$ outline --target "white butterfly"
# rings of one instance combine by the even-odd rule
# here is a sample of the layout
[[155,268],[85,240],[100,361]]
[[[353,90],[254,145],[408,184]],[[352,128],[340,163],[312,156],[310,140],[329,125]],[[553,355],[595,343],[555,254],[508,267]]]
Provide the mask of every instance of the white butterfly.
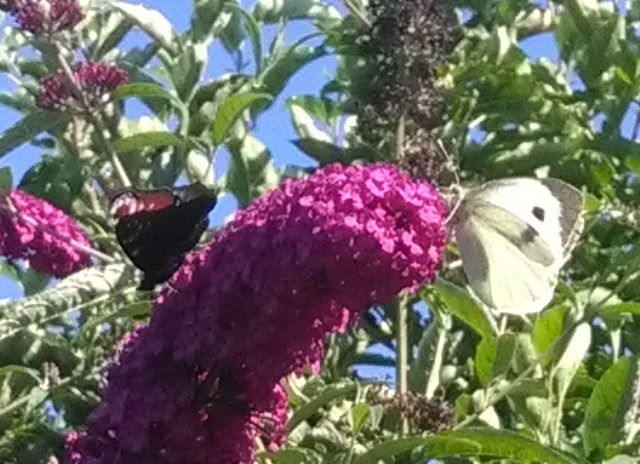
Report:
[[508,178],[488,182],[466,192],[452,214],[450,222],[469,284],[474,293],[486,306],[500,313],[523,314],[541,311],[552,299],[559,272],[576,243],[584,224],[581,216],[583,199],[581,192],[572,186],[558,179]]

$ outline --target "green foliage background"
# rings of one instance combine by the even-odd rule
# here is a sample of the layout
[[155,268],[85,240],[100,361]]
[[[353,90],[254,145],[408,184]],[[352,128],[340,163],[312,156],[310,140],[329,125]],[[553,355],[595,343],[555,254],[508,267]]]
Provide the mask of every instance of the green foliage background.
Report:
[[[438,134],[458,159],[460,178],[471,181],[544,172],[585,189],[587,226],[550,307],[535,318],[503,320],[484,313],[467,293],[458,269],[444,268],[437,284],[386,308],[373,308],[358,326],[343,336],[332,336],[321,377],[289,378],[291,409],[288,444],[276,453],[260,455],[264,463],[419,463],[431,458],[450,463],[499,461],[559,463],[600,462],[620,464],[640,462],[640,344],[640,261],[639,246],[640,160],[638,99],[640,91],[640,2],[632,1],[623,8],[594,0],[540,3],[521,0],[458,1],[456,5],[469,19],[459,26],[460,39],[448,64],[437,71],[446,103]],[[23,114],[0,138],[0,158],[24,143],[42,151],[44,157],[21,179],[11,179],[9,169],[0,170],[1,189],[17,186],[51,201],[83,222],[103,253],[121,256],[107,218],[103,193],[123,183],[122,172],[114,168],[117,158],[132,184],[149,187],[172,185],[180,175],[207,182],[234,196],[241,208],[286,177],[306,175],[308,168],[275,166],[269,149],[252,132],[252,127],[299,69],[330,53],[339,57],[339,68],[319,95],[299,95],[288,101],[297,147],[321,165],[391,159],[389,153],[361,149],[347,102],[357,60],[339,45],[346,31],[358,26],[358,15],[341,17],[330,1],[310,0],[260,1],[246,11],[235,0],[194,0],[190,29],[180,35],[159,12],[125,2],[109,2],[93,9],[77,38],[90,59],[114,62],[129,72],[131,82],[114,93],[116,105],[93,119],[50,113],[34,105],[38,79],[59,67],[56,50],[13,29],[0,44],[0,70],[22,83],[16,92],[0,94],[0,104]],[[105,369],[118,342],[134,323],[148,319],[150,302],[135,298],[132,269],[123,260],[90,268],[47,288],[48,279],[9,261],[0,263],[1,272],[23,285],[25,298],[0,303],[0,463],[41,463],[60,455],[65,432],[82,426],[99,400]],[[370,346],[406,347],[407,359],[396,371],[407,372],[409,392],[450,402],[457,424],[450,430],[434,434],[389,416],[389,408],[372,399],[375,388],[353,376],[354,366],[364,363],[384,367],[397,365],[396,358],[372,353]],[[218,40],[234,55],[245,42],[254,73],[241,69],[202,84],[209,46]],[[522,51],[521,41],[543,33],[552,33],[560,54],[558,61],[533,60]],[[291,20],[312,20],[325,44],[285,43],[282,33]],[[126,119],[121,104],[137,98],[156,115],[144,121]],[[207,163],[223,146],[231,153],[229,169],[214,180]],[[134,50],[118,49],[125,35],[136,28],[146,35],[148,46]],[[362,4],[350,0],[346,10],[367,17]],[[264,26],[277,24],[279,33],[267,44]],[[431,308],[427,321],[421,315],[422,302]],[[406,324],[397,314],[409,308]]]

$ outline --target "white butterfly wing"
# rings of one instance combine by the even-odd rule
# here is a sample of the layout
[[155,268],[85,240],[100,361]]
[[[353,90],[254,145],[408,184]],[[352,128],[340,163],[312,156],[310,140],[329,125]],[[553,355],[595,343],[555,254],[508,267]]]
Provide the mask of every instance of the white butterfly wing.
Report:
[[[531,241],[525,246],[526,254],[518,243],[518,237],[527,233],[527,224],[501,208],[487,204],[474,210],[474,214],[460,224],[455,230],[456,240],[468,281],[475,295],[489,307],[503,313],[522,314],[539,311],[547,305],[553,296],[556,279],[554,268],[549,266],[551,254],[543,241]],[[506,227],[501,219],[506,219],[508,226]],[[514,228],[519,225],[519,229]]]
[[564,182],[554,179],[511,178],[492,181],[466,194],[452,221],[464,269],[473,292],[488,306],[501,312],[519,314],[540,311],[547,305],[553,296],[559,270],[580,229],[580,215],[582,207],[582,196],[580,192]]

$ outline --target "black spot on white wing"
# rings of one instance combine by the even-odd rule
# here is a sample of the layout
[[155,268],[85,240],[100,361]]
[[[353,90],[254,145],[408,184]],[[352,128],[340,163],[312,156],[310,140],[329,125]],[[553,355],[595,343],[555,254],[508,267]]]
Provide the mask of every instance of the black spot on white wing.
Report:
[[582,196],[581,192],[570,185],[557,179],[548,178],[546,179],[540,179],[540,182],[550,189],[551,193],[559,202],[561,210],[559,220],[561,228],[561,238],[563,246],[566,246],[575,236],[580,234],[582,221],[581,222],[582,204]]
[[533,206],[532,213],[535,218],[541,222],[544,222],[545,218],[545,210],[541,207],[537,206]]

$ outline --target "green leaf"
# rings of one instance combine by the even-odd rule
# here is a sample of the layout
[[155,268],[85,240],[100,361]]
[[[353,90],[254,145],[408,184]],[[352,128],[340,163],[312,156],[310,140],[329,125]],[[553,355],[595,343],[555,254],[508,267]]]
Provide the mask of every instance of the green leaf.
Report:
[[113,4],[113,8],[119,10],[130,20],[146,33],[163,48],[169,52],[174,56],[178,54],[178,49],[176,45],[178,38],[170,21],[161,13],[157,10],[148,8],[140,4],[130,4],[121,1]]
[[238,12],[238,10],[229,8],[226,13],[228,17],[224,27],[218,35],[222,41],[222,43],[227,52],[231,54],[238,52],[246,36],[245,30],[243,26],[243,22],[241,17]]
[[562,355],[553,369],[553,379],[556,383],[558,388],[558,399],[562,401],[576,373],[581,365],[584,358],[587,354],[591,344],[592,336],[591,327],[589,323],[583,322],[576,327],[568,337],[569,337],[564,344]]
[[91,329],[101,324],[113,322],[121,318],[124,318],[128,320],[139,320],[143,318],[147,318],[150,315],[151,303],[150,299],[129,304],[121,308],[114,312],[90,318],[86,323],[82,325],[81,329],[78,336],[81,336]]
[[73,202],[81,195],[86,176],[83,172],[83,164],[77,157],[67,156],[55,156],[44,155],[41,161],[33,165],[24,175],[19,184],[21,189],[31,194],[49,201],[67,212],[71,211]]
[[36,110],[26,116],[17,123],[5,131],[0,138],[0,158],[19,146],[26,142],[32,141],[37,135],[43,132],[59,130],[65,127],[69,120],[69,116],[65,113],[42,110]]
[[303,38],[300,42],[286,49],[279,49],[266,59],[266,63],[263,72],[257,77],[261,85],[259,89],[275,98],[282,90],[292,76],[307,64],[325,55],[327,51],[322,47],[306,47],[298,44],[307,38]]
[[317,0],[258,0],[255,4],[252,13],[258,21],[266,23],[279,23],[295,19],[321,19],[334,17],[339,19],[339,13],[332,7],[324,5]]
[[183,139],[171,133],[162,131],[150,131],[136,134],[122,138],[113,142],[113,147],[115,150],[124,152],[129,151],[140,151],[146,148],[154,148],[168,146],[174,146],[180,148],[184,148],[186,145]]
[[532,342],[538,354],[546,354],[545,358],[542,363],[545,365],[552,361],[555,353],[548,351],[563,334],[565,320],[567,309],[561,306],[556,306],[544,311],[538,318],[534,326],[532,334]]
[[319,411],[323,407],[335,400],[340,398],[344,398],[356,392],[359,387],[357,383],[349,382],[345,384],[333,384],[326,387],[310,401],[298,408],[287,422],[287,431],[291,432],[300,424],[308,419]]
[[438,353],[441,352],[442,346],[446,340],[448,330],[439,323],[436,319],[432,319],[428,326],[424,331],[419,343],[417,353],[413,361],[410,366],[408,377],[410,391],[415,392],[425,392],[427,388],[428,374],[439,376],[439,372],[434,374],[433,370],[436,363],[440,366],[442,360],[437,360]]
[[170,75],[177,94],[179,99],[184,102],[188,102],[193,96],[196,90],[196,86],[201,79],[208,62],[208,54],[209,44],[205,42],[198,42],[189,46],[170,66]]
[[113,14],[104,16],[106,23],[102,25],[102,29],[98,40],[92,43],[88,44],[91,49],[91,59],[97,61],[102,59],[114,49],[116,49],[118,45],[130,31],[133,25],[129,20],[120,15]]
[[31,268],[25,270],[20,272],[20,282],[26,296],[34,295],[41,292],[47,286],[51,279],[51,277],[45,274],[39,272]]
[[362,403],[358,403],[353,406],[348,417],[349,422],[351,429],[352,434],[355,438],[370,419],[371,415],[370,406],[367,404]]
[[497,340],[484,338],[481,341],[478,345],[474,361],[477,375],[482,384],[486,386],[493,380],[499,377],[506,375],[509,371],[516,347],[516,337],[511,333],[503,333]]
[[638,464],[638,457],[634,457],[626,455],[619,455],[614,457],[603,462],[602,464]]
[[180,105],[180,101],[176,99],[176,97],[159,84],[153,83],[134,83],[117,87],[111,94],[114,99],[122,99],[130,97],[137,97],[143,100],[152,99],[156,98],[166,100],[178,106]]
[[315,160],[321,165],[326,165],[332,163],[349,161],[354,158],[349,157],[349,151],[337,146],[332,142],[321,141],[321,140],[305,138],[306,139],[301,139],[293,140],[293,144],[310,157]]
[[374,447],[354,460],[352,464],[369,464],[374,463],[413,451],[414,459],[418,447],[423,448],[419,455],[424,459],[436,459],[450,457],[485,457],[495,459],[509,459],[517,462],[537,464],[543,462],[547,464],[575,464],[580,463],[577,459],[552,448],[543,445],[536,441],[510,431],[485,428],[471,428],[463,430],[443,433],[439,435],[423,437],[410,437],[392,440],[383,443]]
[[325,462],[322,455],[315,451],[303,448],[297,448],[295,449],[281,449],[274,453],[259,453],[258,458],[264,463],[269,462],[281,464],[322,464]]
[[262,52],[263,47],[262,42],[262,36],[260,31],[260,27],[254,16],[249,13],[241,7],[230,3],[229,8],[233,10],[245,20],[249,37],[251,41],[252,49],[254,57],[254,61],[256,70],[255,74],[259,75],[262,71],[264,63]]
[[474,360],[474,365],[477,377],[484,386],[488,385],[492,378],[492,368],[495,359],[496,345],[495,339],[491,338],[482,338],[476,349]]
[[491,378],[494,379],[506,375],[509,371],[516,347],[516,337],[511,333],[504,333],[499,338],[496,347],[494,362],[492,367]]
[[289,98],[287,102],[288,106],[296,105],[302,108],[311,116],[326,125],[330,124],[342,115],[342,109],[338,102],[336,102],[326,97],[318,97],[310,95],[301,95]]
[[632,302],[624,302],[610,305],[599,308],[598,313],[602,316],[609,316],[632,315],[640,315],[640,303]]
[[[7,327],[28,327],[29,325],[65,312],[73,308],[78,309],[82,305],[105,301],[110,293],[117,290],[130,282],[133,277],[133,270],[122,263],[103,266],[96,266],[82,270],[62,280],[55,285],[29,298],[16,299],[0,305],[0,314],[7,322]],[[0,340],[5,336],[0,325]]]
[[0,260],[0,275],[4,276],[19,283],[19,279],[20,271],[16,265],[9,261]]
[[0,168],[0,193],[6,193],[12,190],[13,184],[13,180],[11,168],[8,166]]
[[18,93],[0,92],[0,104],[21,113],[31,113],[35,109],[34,106],[33,97],[27,93]]
[[42,380],[38,371],[38,370],[19,365],[8,365],[0,367],[0,377],[1,377],[13,374],[18,374],[26,376],[30,378],[35,381],[36,385],[40,384]]
[[25,409],[28,414],[36,410],[41,408],[42,404],[47,400],[49,396],[49,392],[43,388],[37,386],[32,389],[28,396],[28,401]]
[[289,106],[292,121],[297,134],[301,139],[309,139],[327,143],[333,144],[333,139],[331,135],[317,127],[311,114],[302,106],[294,103],[290,103]]
[[271,100],[271,95],[263,93],[254,93],[248,92],[246,93],[234,94],[225,99],[218,109],[214,120],[212,124],[212,136],[213,142],[217,145],[223,142],[230,127],[246,108],[257,101]]
[[258,0],[255,4],[252,13],[255,18],[259,21],[267,23],[279,23],[280,21],[297,18],[304,18],[310,9],[314,6],[316,0],[285,0],[281,1],[271,0]]
[[586,407],[582,432],[585,454],[589,455],[595,450],[604,451],[609,445],[613,445],[625,439],[625,436],[632,432],[631,428],[637,423],[638,411],[638,403],[637,386],[640,382],[640,358],[636,356],[620,359],[607,370],[598,381],[594,389]]
[[279,183],[279,177],[273,163],[272,157],[266,146],[259,140],[248,133],[240,140],[235,139],[228,143],[228,148],[231,155],[230,167],[223,182],[223,187],[233,193],[241,207],[248,205],[251,200]]
[[467,291],[445,280],[438,278],[434,285],[435,290],[450,313],[457,317],[465,323],[483,338],[494,338],[492,327],[485,314],[475,300],[471,297]]
[[216,23],[225,6],[225,0],[195,0],[194,5],[193,14],[191,18],[191,25],[190,34],[194,42],[205,42],[213,34]]

